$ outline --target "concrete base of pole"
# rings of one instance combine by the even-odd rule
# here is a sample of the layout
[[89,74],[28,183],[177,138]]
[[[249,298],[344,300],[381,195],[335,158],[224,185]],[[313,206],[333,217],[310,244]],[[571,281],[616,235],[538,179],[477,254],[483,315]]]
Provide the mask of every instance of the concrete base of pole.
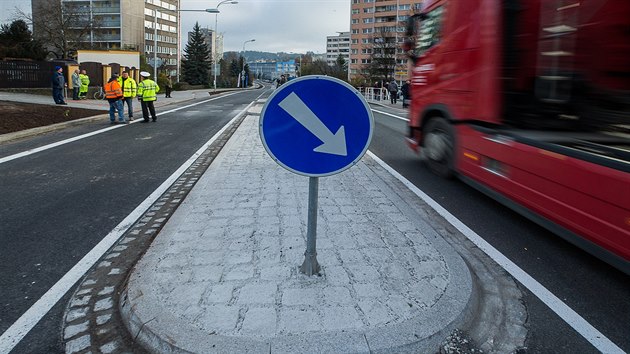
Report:
[[316,255],[316,254],[311,255],[305,254],[305,258],[303,263],[300,267],[300,272],[308,276],[317,275],[319,275],[321,268],[317,260]]

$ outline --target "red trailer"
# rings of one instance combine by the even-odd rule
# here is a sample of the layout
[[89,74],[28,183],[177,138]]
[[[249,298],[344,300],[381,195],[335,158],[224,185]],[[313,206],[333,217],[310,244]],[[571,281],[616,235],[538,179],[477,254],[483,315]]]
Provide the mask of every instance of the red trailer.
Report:
[[409,129],[407,141],[413,149],[422,153],[426,165],[437,174],[447,177],[454,175],[531,219],[622,270],[630,275],[630,0],[427,0],[422,13],[410,17],[405,48],[410,55],[412,100],[409,111]]

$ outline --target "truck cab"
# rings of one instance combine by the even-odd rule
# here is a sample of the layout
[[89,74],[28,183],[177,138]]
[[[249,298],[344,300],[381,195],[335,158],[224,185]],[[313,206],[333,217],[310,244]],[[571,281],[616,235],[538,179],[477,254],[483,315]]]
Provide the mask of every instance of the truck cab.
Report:
[[630,32],[630,0],[432,0],[426,2],[423,10],[409,19],[405,49],[409,54],[412,99],[409,111],[407,142],[412,149],[421,153],[428,168],[444,177],[456,176],[522,214],[625,271],[630,272]]

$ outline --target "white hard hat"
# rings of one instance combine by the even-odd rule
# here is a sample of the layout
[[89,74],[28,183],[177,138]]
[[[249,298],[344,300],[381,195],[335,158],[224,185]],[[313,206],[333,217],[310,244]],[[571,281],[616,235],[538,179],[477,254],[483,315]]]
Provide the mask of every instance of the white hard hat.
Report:
[[141,71],[143,72],[140,72],[140,75],[143,77],[150,77],[150,73],[145,71]]

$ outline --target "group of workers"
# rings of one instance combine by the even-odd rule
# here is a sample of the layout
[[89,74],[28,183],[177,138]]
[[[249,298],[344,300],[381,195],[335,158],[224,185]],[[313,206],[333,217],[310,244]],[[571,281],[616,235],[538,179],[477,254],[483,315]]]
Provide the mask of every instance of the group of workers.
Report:
[[82,70],[76,69],[72,75],[73,95],[73,100],[86,99],[90,80],[89,76],[87,74],[86,70]]
[[[117,124],[115,117],[117,111],[119,118],[118,123],[128,123],[133,120],[133,99],[137,97],[141,104],[143,116],[143,122],[149,122],[150,117],[154,123],[157,121],[154,103],[157,99],[156,95],[160,89],[157,83],[150,79],[150,73],[145,71],[140,72],[140,82],[138,83],[130,76],[128,71],[124,71],[121,76],[114,73],[103,87],[105,93],[105,97],[108,101],[110,106],[109,112],[111,124]],[[77,68],[72,75],[73,95],[74,100],[85,99],[88,91],[90,80],[85,70],[79,71]],[[63,89],[67,87],[61,66],[56,66],[55,71],[52,77],[53,97],[56,104],[67,105],[64,98]],[[169,78],[167,85],[167,93],[166,98],[170,97],[171,82]],[[129,121],[124,116],[124,104],[127,105]]]
[[[120,77],[114,73],[104,86],[105,96],[110,105],[109,113],[111,124],[116,124],[115,115],[118,111],[119,123],[128,123],[133,120],[133,99],[137,97],[141,104],[143,116],[143,123],[149,122],[149,116],[154,123],[158,120],[155,110],[154,103],[157,99],[156,95],[160,88],[156,82],[150,79],[150,73],[145,71],[140,72],[140,82],[136,83],[134,79],[129,76],[128,72],[124,71]],[[124,104],[127,104],[129,120],[125,120],[124,115]]]

